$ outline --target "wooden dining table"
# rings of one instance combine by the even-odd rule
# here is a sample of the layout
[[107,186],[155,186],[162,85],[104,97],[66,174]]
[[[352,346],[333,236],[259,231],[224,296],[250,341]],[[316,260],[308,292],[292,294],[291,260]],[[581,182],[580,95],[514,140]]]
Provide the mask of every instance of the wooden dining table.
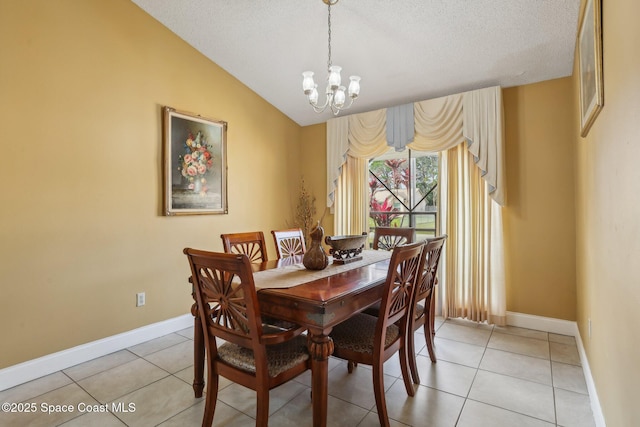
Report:
[[[306,271],[300,267],[301,257],[252,264],[261,314],[296,323],[308,329],[308,349],[312,359],[312,393],[313,423],[314,427],[325,427],[327,423],[328,381],[328,360],[333,352],[333,342],[329,336],[334,326],[379,301],[382,297],[383,285],[387,275],[390,254],[383,254],[377,251],[364,251],[364,260],[357,263],[341,265],[330,264],[318,279],[318,272]],[[197,316],[197,308],[194,303],[191,313],[195,316],[194,341],[194,378],[193,387],[196,397],[201,397],[204,389],[204,341],[201,324]],[[288,287],[267,287],[259,288],[257,278],[261,273],[274,269],[283,269],[276,272],[282,277],[295,276],[295,285]],[[370,252],[378,252],[374,257]]]

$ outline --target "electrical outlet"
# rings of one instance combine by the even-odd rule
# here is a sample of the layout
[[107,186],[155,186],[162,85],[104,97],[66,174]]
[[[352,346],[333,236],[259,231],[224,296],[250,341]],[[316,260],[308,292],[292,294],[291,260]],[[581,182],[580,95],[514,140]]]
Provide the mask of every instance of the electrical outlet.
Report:
[[591,338],[592,332],[592,323],[590,318],[588,318],[588,337]]
[[140,307],[145,305],[146,299],[145,292],[141,292],[136,294],[136,307]]

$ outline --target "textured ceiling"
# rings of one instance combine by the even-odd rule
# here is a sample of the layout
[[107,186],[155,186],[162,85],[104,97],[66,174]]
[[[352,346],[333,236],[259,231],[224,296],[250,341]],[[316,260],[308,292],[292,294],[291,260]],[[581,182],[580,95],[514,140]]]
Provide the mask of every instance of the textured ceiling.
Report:
[[[332,63],[343,67],[343,82],[352,74],[361,75],[361,92],[353,107],[341,114],[357,113],[495,85],[508,87],[568,76],[572,73],[580,0],[342,0],[332,8]],[[334,116],[330,113],[314,114],[302,92],[302,71],[314,71],[322,102],[327,60],[327,7],[322,0],[131,0],[137,5],[296,122],[302,126],[323,122]]]

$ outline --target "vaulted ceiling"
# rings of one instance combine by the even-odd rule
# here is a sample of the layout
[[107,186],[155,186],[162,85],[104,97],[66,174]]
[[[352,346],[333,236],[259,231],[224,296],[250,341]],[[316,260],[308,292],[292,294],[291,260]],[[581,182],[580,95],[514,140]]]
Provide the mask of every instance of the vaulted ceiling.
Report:
[[[340,0],[332,9],[332,63],[342,66],[343,81],[353,74],[361,76],[361,92],[353,107],[340,114],[357,113],[495,85],[508,87],[568,76],[572,73],[580,4],[580,0]],[[302,92],[302,71],[314,71],[322,101],[327,64],[327,5],[320,0],[131,0],[172,31],[300,125],[308,125],[326,121],[333,116],[330,112],[314,113]]]

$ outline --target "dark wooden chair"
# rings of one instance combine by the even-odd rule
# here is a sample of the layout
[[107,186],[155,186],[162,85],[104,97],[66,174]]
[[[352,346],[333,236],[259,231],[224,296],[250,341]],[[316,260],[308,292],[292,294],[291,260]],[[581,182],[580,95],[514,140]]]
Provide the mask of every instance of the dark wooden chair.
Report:
[[[260,312],[249,258],[245,255],[207,252],[186,248],[184,252],[188,258],[192,274],[193,291],[204,335],[208,369],[206,401],[202,426],[211,426],[214,417],[220,375],[257,392],[256,426],[268,426],[269,390],[292,379],[310,368],[311,362],[302,328],[286,322],[269,326],[264,325]],[[226,342],[218,347],[215,338],[221,338]]]
[[416,293],[414,297],[414,306],[412,311],[410,333],[408,339],[408,344],[407,349],[412,378],[415,384],[420,383],[417,367],[414,337],[414,332],[423,326],[424,334],[429,355],[432,362],[436,363],[433,340],[434,330],[434,319],[435,299],[433,298],[434,288],[437,283],[437,273],[442,250],[447,237],[446,234],[435,238],[427,239],[424,250],[425,254],[425,260],[423,273],[419,285],[415,288]]
[[277,230],[272,230],[271,232],[273,236],[276,248],[278,259],[286,258],[297,255],[303,255],[306,251],[304,234],[300,228],[291,228],[293,229]]
[[[397,246],[402,244],[413,243],[415,240],[415,229],[406,227],[376,227],[374,233],[373,244],[372,248],[375,250],[392,250]],[[380,309],[380,303],[378,303],[365,310],[365,313],[377,316]]]
[[264,262],[268,260],[265,242],[264,235],[261,231],[257,232],[248,232],[225,234],[221,234],[221,238],[223,243],[224,253],[246,254],[251,262]]
[[376,227],[374,232],[373,245],[373,250],[391,250],[401,244],[413,243],[415,240],[415,228],[399,227]]
[[334,356],[353,362],[372,366],[374,391],[379,420],[381,426],[389,426],[389,422],[384,393],[383,363],[397,353],[399,354],[403,378],[407,393],[412,397],[415,393],[409,371],[406,345],[409,332],[413,301],[414,289],[422,275],[424,261],[423,242],[398,246],[393,251],[382,296],[380,316],[376,317],[364,313],[360,313],[335,326],[331,334],[334,345]]

